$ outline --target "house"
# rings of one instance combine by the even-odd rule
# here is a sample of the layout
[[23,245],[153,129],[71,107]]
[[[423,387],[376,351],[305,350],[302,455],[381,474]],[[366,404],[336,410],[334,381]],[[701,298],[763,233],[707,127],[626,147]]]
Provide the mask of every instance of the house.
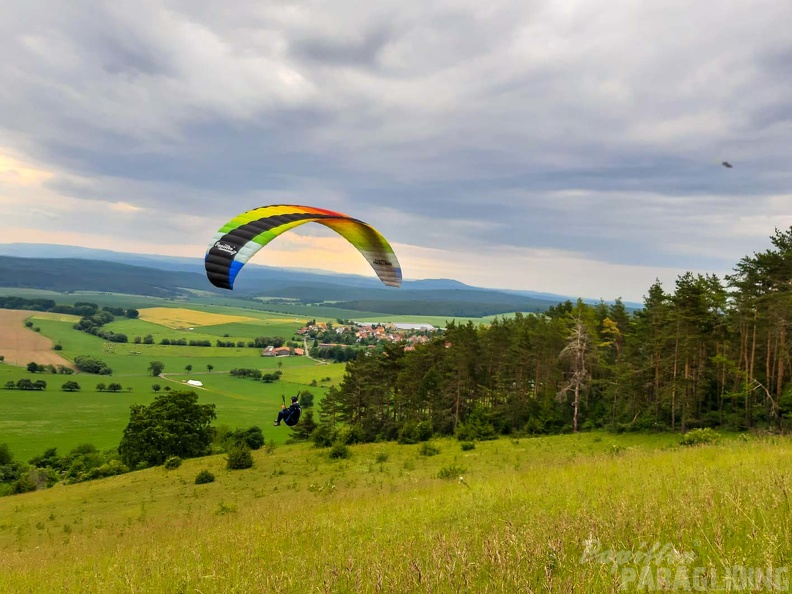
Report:
[[270,346],[267,346],[266,348],[262,350],[261,355],[267,357],[273,357],[277,355],[274,351],[274,347]]
[[280,347],[273,349],[274,351],[275,356],[290,356],[291,354],[291,349],[288,347],[283,346],[285,347]]

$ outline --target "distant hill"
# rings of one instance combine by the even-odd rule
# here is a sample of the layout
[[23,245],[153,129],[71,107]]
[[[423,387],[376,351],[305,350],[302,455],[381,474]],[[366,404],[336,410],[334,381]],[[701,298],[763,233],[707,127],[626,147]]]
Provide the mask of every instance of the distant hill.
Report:
[[439,315],[476,317],[519,311],[540,311],[570,298],[564,296],[524,291],[503,291],[473,287],[451,279],[405,280],[401,289],[383,287],[377,278],[300,269],[285,269],[249,264],[236,280],[234,292],[217,289],[206,280],[203,259],[134,254],[69,246],[42,244],[0,244],[0,287],[40,289],[62,292],[97,291],[175,298],[186,298],[198,291],[234,299],[272,298],[295,300],[301,303],[320,304],[331,302],[334,307],[356,311],[375,311],[384,313],[418,315]]
[[199,283],[201,277],[195,273],[169,271],[98,260],[88,260],[73,258],[58,259],[32,258],[19,258],[0,256],[0,287],[40,289],[61,292],[88,291],[96,291],[145,295],[170,298],[188,295],[184,288],[206,288]]

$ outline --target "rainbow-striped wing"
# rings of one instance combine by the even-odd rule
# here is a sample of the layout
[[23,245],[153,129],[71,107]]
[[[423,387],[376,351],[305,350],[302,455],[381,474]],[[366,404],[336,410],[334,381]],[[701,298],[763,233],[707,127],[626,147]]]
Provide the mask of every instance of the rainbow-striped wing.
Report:
[[272,205],[253,209],[235,217],[218,230],[208,248],[205,259],[205,267],[209,281],[219,288],[232,289],[236,276],[247,261],[263,247],[279,235],[297,226],[311,222],[319,223],[332,229],[349,241],[366,259],[385,285],[399,287],[402,279],[401,268],[393,250],[387,241],[376,229],[361,221],[340,213],[314,207],[295,205]]

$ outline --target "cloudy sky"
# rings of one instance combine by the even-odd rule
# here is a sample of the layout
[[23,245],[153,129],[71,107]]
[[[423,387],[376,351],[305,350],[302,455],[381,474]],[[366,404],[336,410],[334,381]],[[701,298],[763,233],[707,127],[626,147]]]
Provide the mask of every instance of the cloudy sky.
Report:
[[[201,257],[216,228],[237,213],[264,204],[297,203],[338,210],[373,224],[393,243],[407,279],[448,277],[479,286],[545,291],[592,298],[640,300],[657,277],[669,290],[683,271],[728,273],[740,257],[767,248],[774,229],[792,226],[792,4],[786,0],[689,1],[583,0],[404,0],[308,2],[253,1],[157,0],[69,1],[5,0],[0,23],[0,242],[60,243],[132,252]],[[307,267],[374,275],[353,248],[321,226],[307,225],[276,240],[253,260],[267,265]]]

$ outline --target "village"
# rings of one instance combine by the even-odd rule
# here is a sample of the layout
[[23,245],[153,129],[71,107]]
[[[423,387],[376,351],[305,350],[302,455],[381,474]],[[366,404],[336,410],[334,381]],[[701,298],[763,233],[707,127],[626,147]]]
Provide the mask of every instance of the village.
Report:
[[303,338],[303,347],[295,346],[293,342],[278,347],[268,346],[263,349],[261,355],[268,357],[291,356],[304,356],[307,352],[312,356],[340,359],[339,352],[345,352],[347,357],[361,348],[374,349],[382,343],[405,343],[405,351],[415,350],[416,345],[428,343],[433,335],[443,330],[427,323],[379,322],[360,322],[339,320],[337,324],[312,320],[295,333]]

